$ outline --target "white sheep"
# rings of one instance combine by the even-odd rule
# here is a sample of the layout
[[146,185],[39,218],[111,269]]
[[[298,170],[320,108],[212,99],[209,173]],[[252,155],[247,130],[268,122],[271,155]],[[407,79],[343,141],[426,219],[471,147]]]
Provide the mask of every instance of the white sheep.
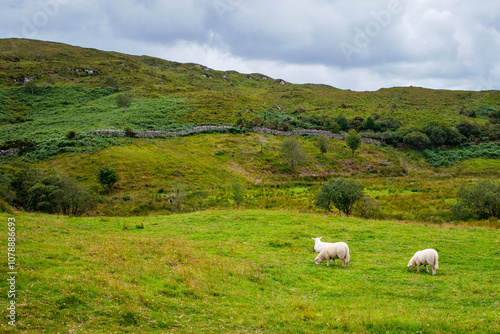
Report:
[[432,270],[432,275],[436,275],[436,269],[440,268],[439,267],[438,262],[438,254],[436,250],[432,249],[426,249],[421,251],[417,251],[415,254],[410,260],[407,267],[411,270],[415,265],[417,268],[417,272],[419,272],[420,266],[424,264],[427,274],[429,271],[427,265],[431,266]]
[[338,242],[336,243],[329,243],[325,244],[319,254],[315,259],[317,265],[321,264],[325,260],[327,260],[327,266],[329,266],[329,260],[332,259],[335,261],[335,259],[341,259],[343,267],[348,267],[350,258],[349,252],[349,248],[347,244],[343,242]]
[[[330,245],[334,243],[330,243],[322,242],[321,239],[323,237],[318,237],[316,238],[311,238],[315,241],[314,250],[315,252],[320,253],[324,246],[325,245]],[[335,258],[334,260],[334,264],[337,265]]]

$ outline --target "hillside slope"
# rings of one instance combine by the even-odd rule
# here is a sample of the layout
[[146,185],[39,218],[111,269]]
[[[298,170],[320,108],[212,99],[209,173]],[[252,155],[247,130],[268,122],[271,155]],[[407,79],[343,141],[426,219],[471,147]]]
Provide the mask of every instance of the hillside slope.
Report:
[[[321,184],[334,176],[357,177],[365,184],[367,193],[382,206],[377,217],[443,222],[451,220],[449,209],[456,201],[457,189],[479,178],[499,178],[498,159],[483,159],[498,157],[500,150],[492,138],[494,149],[473,145],[480,153],[463,157],[481,158],[462,162],[458,167],[432,168],[419,153],[413,150],[363,144],[354,156],[342,140],[331,140],[331,148],[323,157],[315,145],[317,139],[310,137],[298,138],[306,153],[306,162],[296,174],[291,172],[279,149],[283,137],[257,134],[244,130],[258,120],[266,127],[280,129],[298,127],[324,129],[341,113],[350,123],[371,115],[405,126],[420,126],[433,120],[452,126],[463,120],[482,125],[490,113],[499,109],[500,91],[470,92],[434,90],[413,87],[384,89],[374,92],[353,92],[323,85],[293,84],[261,74],[242,74],[232,71],[216,71],[199,64],[183,64],[145,56],[135,56],[33,40],[5,39],[0,42],[0,148],[27,147],[12,161],[23,160],[42,168],[52,168],[69,175],[91,189],[100,199],[96,214],[115,215],[137,215],[151,213],[170,213],[169,196],[173,182],[182,182],[188,190],[182,212],[212,208],[225,209],[234,207],[230,187],[235,179],[247,185],[246,208],[284,208],[315,212],[314,199]],[[208,124],[237,126],[225,133],[151,139],[96,136],[90,132],[101,129],[177,131]],[[109,165],[117,170],[121,179],[110,195],[96,181],[97,170]],[[117,106],[116,99],[121,93],[133,96],[131,105],[126,109]],[[433,157],[434,161],[460,163],[461,159],[437,152]],[[497,123],[490,133],[500,134]]]
[[[46,98],[45,94],[59,94],[64,103],[75,105],[74,96],[59,92],[63,87],[76,86],[88,91],[91,96],[78,101],[85,112],[97,114],[101,108],[112,109],[106,96],[95,96],[94,90],[108,88],[108,96],[121,91],[132,93],[138,105],[144,105],[143,100],[153,100],[161,97],[183,101],[182,108],[190,111],[176,116],[176,122],[180,124],[231,124],[240,119],[253,119],[257,117],[269,117],[269,113],[294,117],[313,115],[321,117],[343,114],[350,118],[357,116],[365,117],[374,114],[393,117],[405,125],[419,125],[430,120],[441,120],[452,125],[472,114],[486,118],[488,110],[497,109],[500,101],[500,91],[475,92],[436,90],[412,87],[385,88],[375,92],[353,92],[324,85],[306,84],[292,84],[280,79],[273,79],[263,74],[243,74],[232,71],[217,71],[198,64],[184,64],[146,56],[135,56],[112,52],[107,52],[57,43],[19,39],[2,39],[0,43],[0,85],[5,103],[6,96],[26,109],[30,119],[36,120],[38,112],[44,111],[36,103],[36,99]],[[16,88],[21,86],[30,79],[39,87],[44,87],[23,97]],[[149,112],[154,112],[159,103],[146,102],[152,104]],[[86,122],[75,122],[75,128],[80,124],[86,126]],[[65,117],[73,117],[70,111]]]

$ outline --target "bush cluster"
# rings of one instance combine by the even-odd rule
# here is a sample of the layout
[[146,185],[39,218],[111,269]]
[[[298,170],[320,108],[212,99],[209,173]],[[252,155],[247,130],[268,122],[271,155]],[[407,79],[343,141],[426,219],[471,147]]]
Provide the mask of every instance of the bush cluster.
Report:
[[60,213],[70,215],[80,215],[90,210],[95,206],[96,200],[95,196],[86,188],[78,183],[73,179],[65,175],[60,174],[54,171],[40,171],[23,162],[18,161],[14,163],[0,165],[0,200],[7,203],[12,206],[20,208],[24,210],[31,211],[49,213]]
[[234,126],[240,129],[250,129],[258,127],[281,131],[292,131],[296,129],[315,129],[326,130],[334,133],[347,132],[355,129],[361,137],[375,139],[392,146],[403,146],[419,150],[432,149],[443,147],[456,147],[468,142],[474,143],[500,140],[500,112],[496,111],[489,113],[490,119],[488,123],[481,125],[467,121],[461,121],[453,127],[443,122],[432,121],[420,127],[412,126],[406,126],[391,117],[382,117],[376,114],[367,117],[357,116],[349,119],[341,113],[335,117],[328,115],[324,116],[308,115],[296,111],[297,117],[279,113],[269,109],[269,110],[252,119],[239,119]]

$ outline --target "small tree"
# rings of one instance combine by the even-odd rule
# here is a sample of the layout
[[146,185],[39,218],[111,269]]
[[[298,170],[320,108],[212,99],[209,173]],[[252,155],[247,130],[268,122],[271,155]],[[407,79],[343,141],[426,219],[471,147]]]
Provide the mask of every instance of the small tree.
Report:
[[259,140],[258,138],[260,145],[260,153],[264,152],[263,151],[263,146],[264,146],[266,142],[266,138],[262,135],[259,135]]
[[457,214],[463,216],[475,216],[479,218],[484,218],[493,217],[500,218],[500,182],[491,180],[480,180],[468,187],[461,187],[458,193],[458,203],[453,207],[453,211]]
[[364,185],[357,180],[340,178],[335,179],[331,178],[328,183],[322,186],[316,198],[316,205],[331,212],[331,204],[340,211],[349,216],[353,210],[356,203],[363,195]]
[[244,184],[239,181],[238,179],[234,179],[231,186],[232,194],[232,196],[237,205],[237,208],[240,209],[240,206],[244,199],[245,195],[245,189],[246,191]]
[[327,153],[331,146],[330,147],[330,142],[328,138],[325,136],[319,136],[315,144],[316,148],[317,146],[321,153],[321,158],[323,158],[324,154]]
[[121,108],[124,108],[125,113],[126,112],[128,107],[130,107],[132,100],[131,96],[127,94],[119,94],[116,98],[117,106]]
[[113,186],[118,180],[118,176],[114,170],[110,167],[104,167],[103,169],[102,167],[98,173],[98,179],[101,184],[108,189],[108,193],[110,193]]
[[186,194],[185,187],[184,183],[183,183],[179,181],[175,181],[172,185],[172,192],[174,196],[178,212],[182,211],[181,210],[182,203]]
[[38,87],[35,81],[31,80],[29,80],[23,85],[32,93],[30,94],[34,94]]
[[360,146],[361,144],[361,136],[353,129],[349,131],[345,138],[346,143],[350,148],[352,151],[353,156],[355,152]]
[[289,137],[282,142],[281,147],[281,151],[287,161],[290,164],[292,173],[296,170],[294,169],[306,161],[306,156],[301,145],[295,137]]

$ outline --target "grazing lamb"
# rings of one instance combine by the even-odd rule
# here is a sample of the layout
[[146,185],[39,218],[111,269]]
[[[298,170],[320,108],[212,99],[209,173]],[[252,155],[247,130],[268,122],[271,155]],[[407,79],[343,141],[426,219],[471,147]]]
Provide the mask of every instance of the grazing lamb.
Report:
[[420,266],[424,264],[427,274],[429,271],[427,265],[431,266],[432,270],[432,275],[436,275],[436,269],[439,269],[438,262],[438,254],[436,250],[432,249],[426,249],[421,251],[417,251],[413,257],[410,260],[407,267],[411,270],[415,265],[417,268],[417,272],[419,272]]
[[[321,239],[323,237],[318,237],[320,238],[311,238],[315,241],[314,250],[315,252],[320,253],[323,248],[326,245],[330,245],[334,243],[330,243],[322,242]],[[337,265],[335,258],[334,260],[334,264]]]
[[315,259],[317,265],[321,264],[325,260],[327,260],[327,266],[329,266],[329,260],[332,259],[335,261],[335,259],[341,259],[343,267],[348,267],[350,258],[349,252],[349,248],[347,244],[343,242],[338,242],[336,243],[329,243],[323,246],[323,247],[319,254]]

